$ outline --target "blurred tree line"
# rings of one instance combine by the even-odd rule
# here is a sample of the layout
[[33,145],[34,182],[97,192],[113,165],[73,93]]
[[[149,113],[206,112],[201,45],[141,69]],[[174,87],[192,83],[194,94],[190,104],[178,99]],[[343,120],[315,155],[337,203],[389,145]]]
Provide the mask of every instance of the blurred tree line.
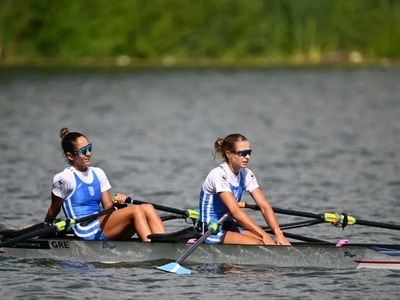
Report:
[[332,62],[346,60],[380,59],[395,60],[400,57],[400,0],[186,0],[0,0],[0,61],[4,64],[22,61],[28,63],[38,60],[89,58],[95,62],[107,58],[122,57],[121,63],[129,64],[132,59],[138,61],[162,59],[166,62],[206,60],[231,61],[261,60],[267,62]]

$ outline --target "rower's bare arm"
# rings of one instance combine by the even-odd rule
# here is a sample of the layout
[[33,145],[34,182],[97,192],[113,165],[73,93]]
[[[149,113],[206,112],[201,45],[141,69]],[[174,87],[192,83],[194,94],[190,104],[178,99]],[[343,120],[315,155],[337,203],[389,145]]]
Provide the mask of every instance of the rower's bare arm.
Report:
[[269,238],[265,231],[259,226],[240,208],[233,195],[231,192],[221,192],[220,197],[223,202],[228,209],[233,218],[244,228],[250,232],[251,232],[262,238]]
[[114,204],[109,190],[102,192],[102,200],[101,200],[103,208],[105,209],[113,207]]
[[278,221],[274,212],[271,206],[260,188],[257,188],[250,193],[252,197],[259,208],[266,222],[271,229],[274,233],[276,238],[276,245],[290,245],[289,241],[286,238],[280,228]]
[[52,201],[45,218],[44,221],[45,222],[53,222],[59,213],[64,200],[61,198],[57,196],[55,196],[52,192],[51,197],[51,199]]

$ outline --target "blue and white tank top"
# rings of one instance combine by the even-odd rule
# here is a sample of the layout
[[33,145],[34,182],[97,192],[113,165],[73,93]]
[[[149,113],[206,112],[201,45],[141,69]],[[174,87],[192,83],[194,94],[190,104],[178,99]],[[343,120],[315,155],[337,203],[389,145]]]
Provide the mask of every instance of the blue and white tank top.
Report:
[[101,196],[100,182],[93,170],[89,171],[93,173],[93,181],[89,183],[84,182],[74,171],[74,176],[76,184],[75,189],[71,195],[71,196],[66,199],[63,204],[63,209],[65,214],[67,218],[78,218],[92,214],[97,212],[100,210]]
[[[53,179],[52,193],[60,198],[65,199],[63,205],[63,210],[66,217],[74,219],[89,215],[99,211],[101,202],[102,192],[109,190],[111,186],[103,170],[95,167],[88,167],[87,172],[80,172],[72,167],[68,167],[61,172],[55,175]],[[95,220],[89,224],[78,224],[72,228],[77,236],[87,239],[93,239],[101,235],[101,229],[98,220]]]
[[[219,196],[219,192],[231,191],[238,202],[241,200],[244,189],[250,193],[259,186],[255,176],[251,170],[247,168],[240,169],[236,176],[230,169],[227,163],[223,163],[211,170],[205,180],[200,192],[199,202],[200,212],[200,222],[204,222],[206,223],[218,221],[228,210]],[[232,222],[232,216],[227,220]]]

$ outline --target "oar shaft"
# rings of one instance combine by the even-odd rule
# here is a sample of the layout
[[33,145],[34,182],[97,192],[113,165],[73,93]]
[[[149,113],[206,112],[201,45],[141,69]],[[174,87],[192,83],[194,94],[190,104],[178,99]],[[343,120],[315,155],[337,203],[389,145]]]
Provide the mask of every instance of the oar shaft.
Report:
[[[199,245],[203,243],[205,239],[206,239],[212,234],[213,230],[214,229],[210,229],[200,237],[192,247],[191,247],[178,258],[176,262],[178,264],[182,263],[184,260],[196,250],[198,246]],[[196,244],[197,246],[195,246]]]
[[155,209],[163,211],[177,214],[185,216],[188,216],[188,212],[187,211],[174,208],[161,205],[143,201],[139,200],[135,200],[130,197],[128,197],[125,202],[125,203],[129,203],[138,205],[145,204],[152,204]]
[[[212,228],[210,228],[197,240],[195,244],[194,244],[177,259],[176,263],[179,264],[184,261],[187,257],[195,251],[199,245],[200,245],[213,233],[214,229]],[[228,212],[227,214],[224,214],[223,217],[220,218],[217,223],[220,224],[222,224],[229,216]]]
[[323,214],[307,212],[300,211],[294,210],[284,209],[276,207],[272,207],[272,208],[276,214],[277,213],[295,216],[299,216],[311,218],[320,219],[324,219],[324,215]]
[[[324,223],[324,220],[314,219],[316,220],[308,220],[296,222],[281,224],[280,225],[281,230],[284,230],[310,226],[318,224]],[[269,229],[269,227],[266,227],[266,229]]]
[[99,211],[93,214],[76,219],[75,218],[75,223],[80,223],[85,221],[94,219],[98,217],[109,213],[115,210],[115,207],[110,207],[110,208]]
[[49,234],[57,231],[57,227],[56,226],[52,226],[50,227],[42,228],[42,229],[34,231],[30,233],[8,240],[4,241],[5,242],[0,242],[0,248],[15,243],[19,242],[23,240],[26,240],[33,237],[41,235]]
[[375,227],[383,228],[387,229],[391,229],[400,230],[400,225],[394,224],[377,222],[373,221],[369,221],[358,219],[356,219],[356,224],[368,226]]
[[174,214],[170,214],[168,215],[160,216],[161,219],[164,223],[164,221],[175,220],[180,219],[184,219],[185,217],[180,215]]
[[[37,236],[39,236],[56,232],[61,231],[64,229],[68,221],[68,219],[66,220],[60,221],[49,227],[47,227],[37,230],[31,232],[20,236],[15,238],[10,239],[0,243],[0,247],[4,247],[11,244]],[[86,216],[76,219],[69,219],[72,225],[83,222],[89,220],[94,219],[98,217],[109,213],[116,209],[113,207],[106,209],[87,216]]]
[[[273,211],[276,213],[284,214],[289,215],[306,217],[318,219],[324,219],[324,214],[306,212],[295,210],[285,209],[276,207],[272,207]],[[258,206],[253,204],[249,204],[245,202],[243,206],[242,202],[241,201],[240,205],[245,208],[249,208],[255,210],[259,210],[259,208]]]
[[[321,214],[319,213],[306,212],[295,210],[285,209],[274,207],[272,207],[275,213],[297,216],[305,217],[324,220],[326,222],[331,222],[329,219],[327,220],[326,216],[333,216],[336,214],[332,213]],[[349,225],[355,224],[388,229],[400,230],[400,225],[396,224],[386,223],[380,222],[370,221],[359,219],[349,216],[348,215],[349,220],[351,217],[352,221]],[[259,207],[256,205],[249,204],[241,202],[239,204],[241,207],[248,208],[255,210],[259,210]]]
[[316,243],[329,243],[329,242],[322,240],[308,237],[300,235],[290,233],[286,232],[283,232],[283,233],[285,237],[294,239],[307,242]]

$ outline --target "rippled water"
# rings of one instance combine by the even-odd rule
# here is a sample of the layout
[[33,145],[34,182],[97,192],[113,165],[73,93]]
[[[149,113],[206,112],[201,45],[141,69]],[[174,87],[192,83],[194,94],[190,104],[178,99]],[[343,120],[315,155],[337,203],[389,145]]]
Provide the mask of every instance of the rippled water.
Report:
[[[93,163],[106,171],[113,186],[112,192],[121,191],[135,198],[179,208],[195,207],[200,186],[209,169],[213,167],[212,149],[215,139],[234,132],[243,133],[252,143],[253,153],[250,165],[273,206],[319,212],[336,210],[346,212],[366,220],[398,223],[400,190],[400,89],[398,85],[400,69],[306,69],[246,70],[133,70],[129,71],[91,70],[19,70],[1,69],[0,74],[0,223],[18,226],[41,222],[47,210],[52,176],[66,166],[59,145],[58,131],[62,126],[85,133],[94,145]],[[398,295],[399,271],[357,270],[266,269],[255,267],[216,265],[199,266],[191,276],[177,276],[161,272],[150,266],[106,265],[0,258],[0,295],[10,299],[33,299],[112,298],[125,299],[163,296],[168,299],[214,299],[226,296],[234,299],[297,298],[324,299],[340,297],[374,299],[394,299]],[[300,234],[333,241],[344,237],[356,242],[400,242],[399,232],[363,226],[348,227],[344,231],[325,224],[291,231]],[[168,220],[168,230],[178,229],[181,223]],[[293,220],[286,215],[277,215],[282,224]],[[263,219],[255,212],[248,212],[261,224]]]

